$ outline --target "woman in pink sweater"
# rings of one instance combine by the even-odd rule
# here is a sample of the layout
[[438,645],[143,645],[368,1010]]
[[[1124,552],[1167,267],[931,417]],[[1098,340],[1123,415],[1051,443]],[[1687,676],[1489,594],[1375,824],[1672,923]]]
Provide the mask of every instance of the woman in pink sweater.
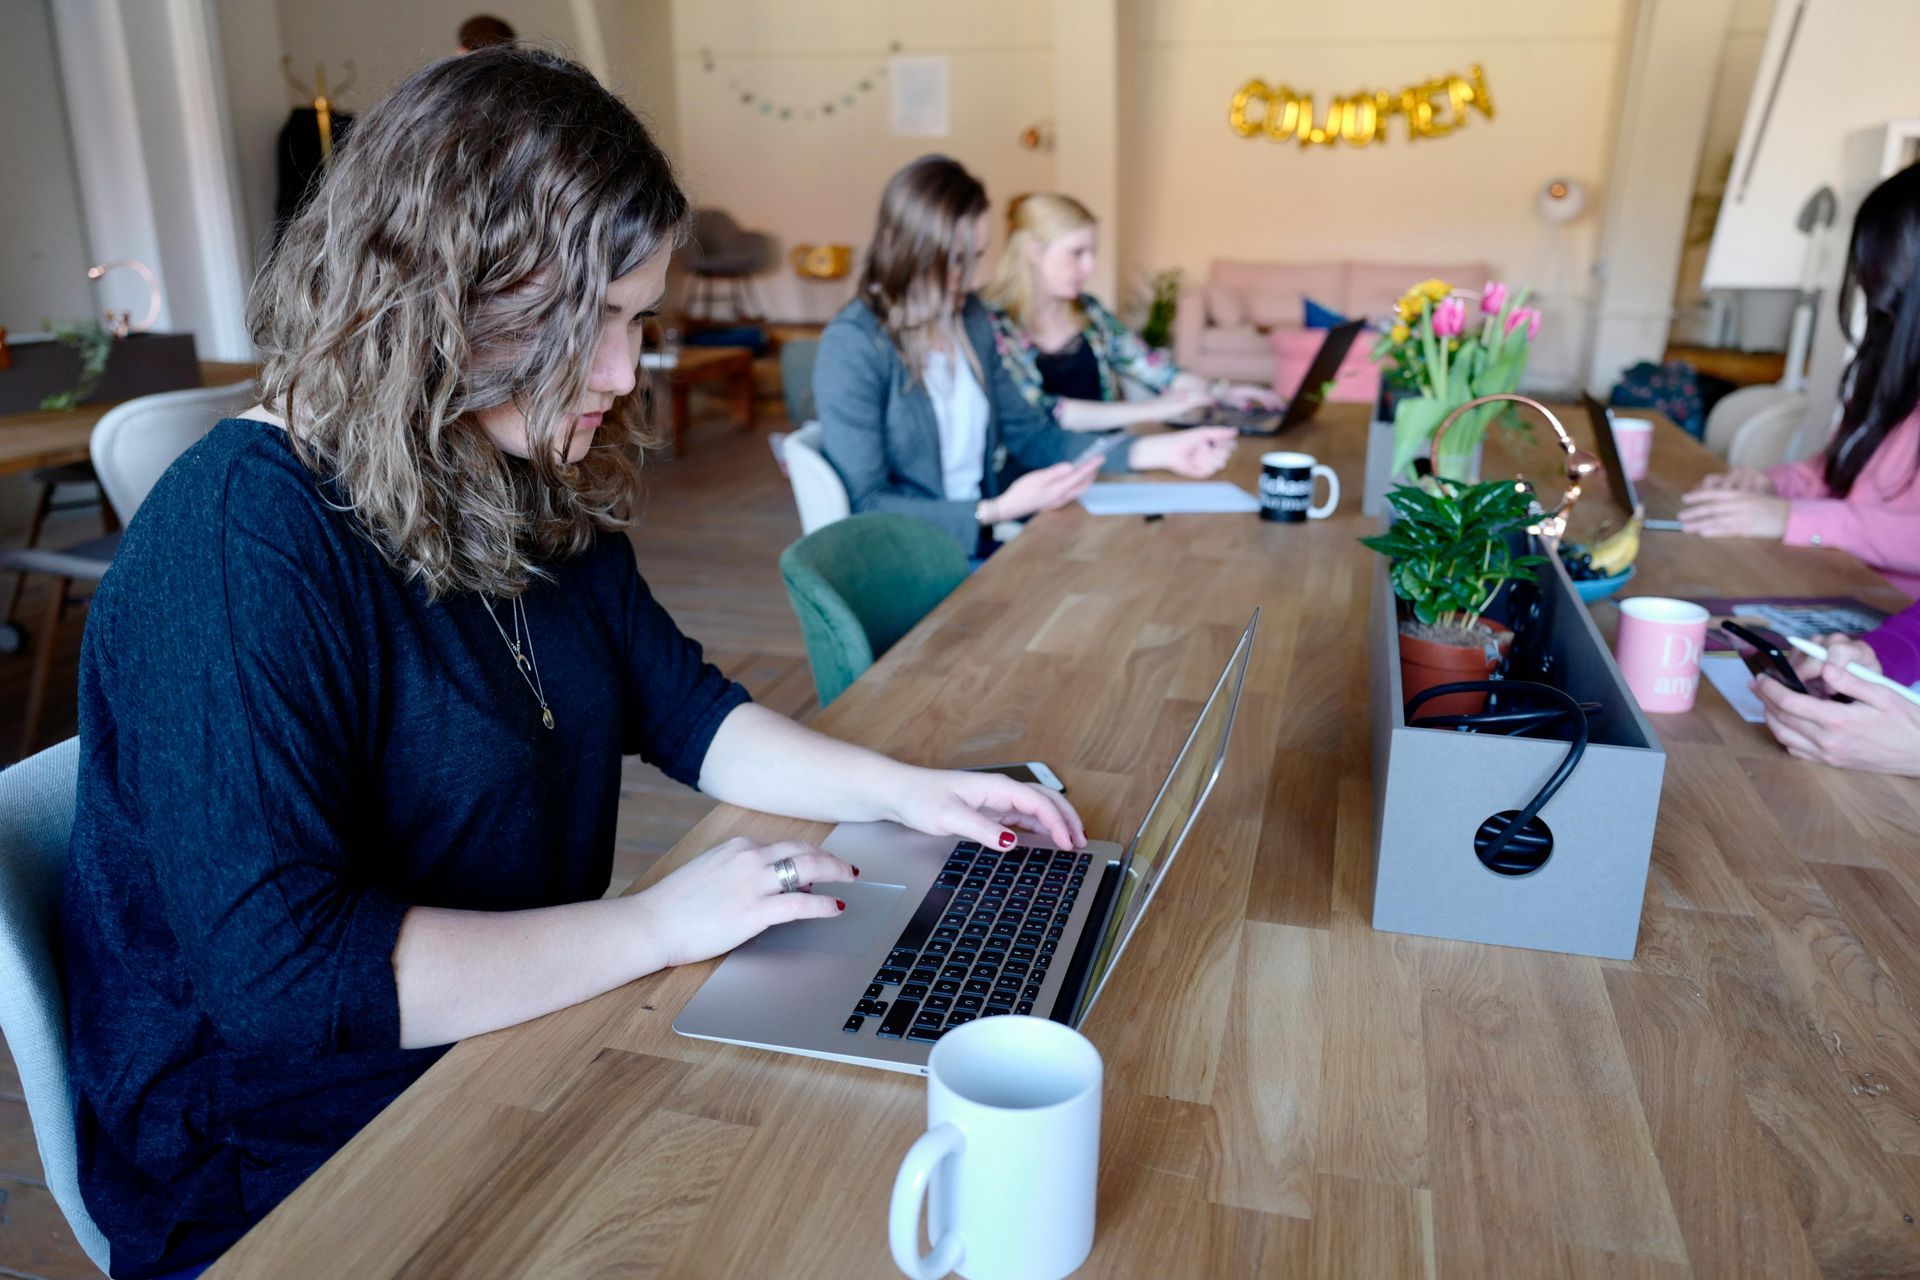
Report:
[[1920,166],[1912,166],[1886,180],[1863,201],[1854,224],[1847,265],[1838,301],[1843,328],[1849,327],[1857,305],[1863,301],[1867,324],[1843,383],[1845,402],[1841,420],[1821,457],[1764,470],[1739,468],[1710,477],[1682,500],[1681,527],[1700,536],[1775,538],[1791,545],[1834,546],[1850,551],[1910,596],[1920,596],[1920,360]]

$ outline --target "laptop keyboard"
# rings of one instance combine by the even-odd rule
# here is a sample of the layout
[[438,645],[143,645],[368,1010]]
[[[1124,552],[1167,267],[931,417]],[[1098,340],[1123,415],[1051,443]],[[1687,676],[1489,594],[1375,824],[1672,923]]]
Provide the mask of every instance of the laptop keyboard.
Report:
[[1019,847],[1001,853],[964,840],[954,850],[842,1028],[849,1034],[861,1032],[868,1018],[878,1018],[877,1036],[923,1042],[937,1041],[945,1031],[984,1016],[1013,1013],[1030,1014],[1090,865],[1090,854]]

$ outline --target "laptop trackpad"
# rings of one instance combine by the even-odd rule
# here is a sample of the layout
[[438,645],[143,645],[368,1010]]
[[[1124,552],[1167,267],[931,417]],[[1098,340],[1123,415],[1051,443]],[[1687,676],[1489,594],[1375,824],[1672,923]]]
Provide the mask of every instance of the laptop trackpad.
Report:
[[847,903],[847,911],[831,917],[805,919],[774,926],[749,943],[750,947],[837,953],[858,955],[867,951],[894,911],[897,899],[905,891],[903,886],[855,882],[820,889],[822,896],[830,895]]

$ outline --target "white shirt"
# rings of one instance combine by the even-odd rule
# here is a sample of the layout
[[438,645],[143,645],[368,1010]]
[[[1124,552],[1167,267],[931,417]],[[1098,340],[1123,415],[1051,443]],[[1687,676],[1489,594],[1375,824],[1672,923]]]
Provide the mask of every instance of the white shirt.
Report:
[[923,378],[933,406],[938,428],[943,490],[946,499],[976,501],[981,497],[989,407],[988,400],[970,363],[945,350],[928,354]]

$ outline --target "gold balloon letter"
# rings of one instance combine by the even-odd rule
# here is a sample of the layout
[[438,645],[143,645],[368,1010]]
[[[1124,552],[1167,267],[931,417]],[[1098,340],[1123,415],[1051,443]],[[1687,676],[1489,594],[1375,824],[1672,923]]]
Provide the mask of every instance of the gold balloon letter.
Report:
[[[1256,78],[1250,80],[1237,91],[1232,100],[1229,116],[1229,124],[1239,136],[1250,137],[1260,131],[1266,115],[1270,114],[1269,89],[1264,81]],[[1254,119],[1248,115],[1247,108],[1257,100],[1263,105],[1262,119]]]

